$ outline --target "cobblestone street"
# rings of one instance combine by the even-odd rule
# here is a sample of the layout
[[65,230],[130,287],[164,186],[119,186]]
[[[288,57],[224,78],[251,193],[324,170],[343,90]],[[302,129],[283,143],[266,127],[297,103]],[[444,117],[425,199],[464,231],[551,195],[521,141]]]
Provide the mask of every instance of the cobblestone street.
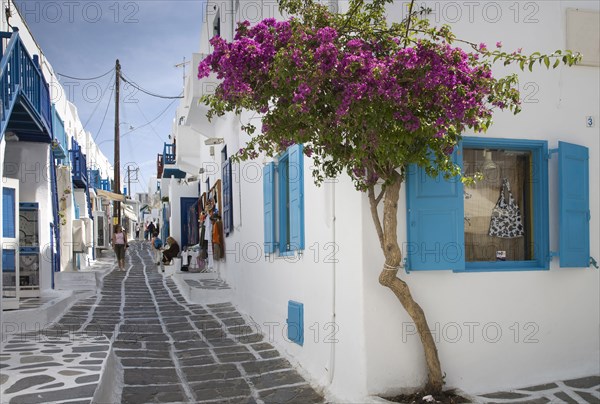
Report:
[[[14,338],[4,347],[2,355],[4,402],[17,403],[43,403],[53,401],[76,403],[92,402],[96,388],[109,390],[113,401],[123,403],[177,402],[260,403],[316,403],[324,400],[274,347],[253,331],[230,303],[203,305],[187,303],[170,278],[163,278],[152,261],[148,243],[132,243],[127,255],[127,272],[113,270],[104,277],[102,290],[94,297],[79,301],[57,323],[44,332],[43,338],[26,337]],[[64,345],[75,345],[70,356],[65,354]],[[14,352],[20,352],[20,359],[15,363]],[[111,348],[116,357],[107,354]]]

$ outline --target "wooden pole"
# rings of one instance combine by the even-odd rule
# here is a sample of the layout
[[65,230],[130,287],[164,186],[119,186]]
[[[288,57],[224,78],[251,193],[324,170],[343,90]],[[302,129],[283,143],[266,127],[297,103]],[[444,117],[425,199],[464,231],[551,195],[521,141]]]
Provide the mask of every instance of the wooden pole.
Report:
[[[114,185],[113,192],[117,194],[121,194],[120,187],[120,151],[119,106],[120,84],[120,74],[121,68],[119,60],[116,60],[115,75],[116,73],[115,82],[115,125],[114,129],[115,133],[114,144]],[[113,224],[117,225],[121,225],[120,201],[114,201],[113,214]]]

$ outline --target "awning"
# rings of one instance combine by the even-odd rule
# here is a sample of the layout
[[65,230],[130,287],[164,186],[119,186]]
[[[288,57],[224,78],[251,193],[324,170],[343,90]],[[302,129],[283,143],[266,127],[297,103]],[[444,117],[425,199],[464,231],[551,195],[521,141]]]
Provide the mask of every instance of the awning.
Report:
[[99,189],[96,189],[96,194],[97,192],[98,196],[104,199],[109,200],[124,202],[126,200],[124,195],[118,194],[112,192]]
[[127,206],[125,206],[123,210],[123,213],[129,220],[137,222],[138,220],[138,218],[134,211],[131,207]]

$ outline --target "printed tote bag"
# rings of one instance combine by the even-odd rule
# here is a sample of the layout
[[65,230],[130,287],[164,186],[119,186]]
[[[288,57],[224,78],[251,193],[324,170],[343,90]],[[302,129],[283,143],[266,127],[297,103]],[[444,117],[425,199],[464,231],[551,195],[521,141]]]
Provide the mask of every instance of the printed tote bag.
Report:
[[499,198],[492,211],[489,231],[489,235],[493,237],[506,238],[515,238],[524,236],[524,228],[522,223],[521,212],[516,202],[510,189],[510,185],[508,179],[504,178]]

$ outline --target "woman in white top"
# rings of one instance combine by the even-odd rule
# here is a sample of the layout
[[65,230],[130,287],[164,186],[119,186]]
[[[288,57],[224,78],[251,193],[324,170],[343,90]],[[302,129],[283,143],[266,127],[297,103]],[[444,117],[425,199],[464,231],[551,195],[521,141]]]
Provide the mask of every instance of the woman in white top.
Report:
[[113,248],[115,252],[117,260],[118,260],[119,270],[125,271],[124,265],[125,263],[125,251],[128,246],[127,239],[127,235],[122,226],[116,224],[112,238]]

